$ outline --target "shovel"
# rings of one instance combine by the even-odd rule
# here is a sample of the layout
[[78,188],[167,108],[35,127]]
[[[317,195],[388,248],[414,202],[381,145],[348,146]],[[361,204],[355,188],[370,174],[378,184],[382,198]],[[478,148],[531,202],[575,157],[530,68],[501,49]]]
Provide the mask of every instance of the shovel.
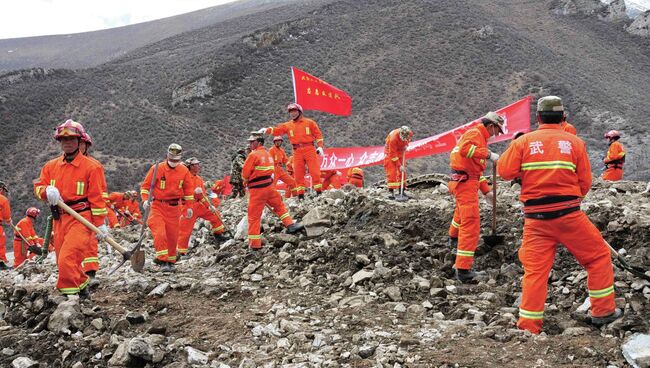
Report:
[[612,254],[616,256],[621,268],[640,278],[650,281],[650,276],[645,274],[646,271],[640,267],[636,266],[629,265],[621,255],[606,241],[605,243],[610,250]]
[[492,165],[493,167],[492,184],[492,190],[493,194],[492,199],[492,231],[491,235],[484,236],[483,239],[484,243],[487,247],[491,248],[504,242],[504,236],[496,234],[496,228],[497,218],[496,213],[497,209],[496,206],[497,186],[497,182],[496,178],[497,174],[496,162]]
[[[148,218],[151,211],[151,207],[153,200],[153,195],[157,174],[159,164],[153,163],[155,164],[149,191],[148,205],[146,208],[141,224],[140,236],[138,242],[133,249],[129,252],[131,255],[131,265],[133,270],[137,272],[141,272],[144,266],[145,260],[145,255],[144,250],[140,249],[142,243],[146,235],[147,223]],[[114,269],[109,272],[110,276],[119,269],[126,261],[124,258]]]
[[[57,206],[64,210],[67,213],[74,217],[78,221],[94,232],[99,235],[104,235],[99,229],[85,218],[65,204],[63,201],[59,200]],[[132,267],[135,271],[138,266],[136,263],[139,262],[132,256],[132,252],[125,249],[119,244],[111,237],[107,236],[104,240],[114,249],[118,252],[123,256],[123,263],[130,259],[132,262]],[[141,270],[142,266],[139,266]]]
[[399,194],[395,196],[395,200],[399,202],[404,202],[409,200],[409,197],[404,194],[405,186],[406,164],[405,156],[406,152],[406,149],[403,153],[402,162],[401,179],[401,183],[400,190]]

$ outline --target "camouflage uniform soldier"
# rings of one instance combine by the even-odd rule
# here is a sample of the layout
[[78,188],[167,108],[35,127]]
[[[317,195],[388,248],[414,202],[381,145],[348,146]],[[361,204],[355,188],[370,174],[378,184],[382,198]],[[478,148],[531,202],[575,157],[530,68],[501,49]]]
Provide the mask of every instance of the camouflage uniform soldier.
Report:
[[232,186],[232,194],[233,198],[246,196],[245,195],[242,176],[242,169],[246,160],[248,153],[248,149],[240,149],[233,155],[231,164],[230,183]]

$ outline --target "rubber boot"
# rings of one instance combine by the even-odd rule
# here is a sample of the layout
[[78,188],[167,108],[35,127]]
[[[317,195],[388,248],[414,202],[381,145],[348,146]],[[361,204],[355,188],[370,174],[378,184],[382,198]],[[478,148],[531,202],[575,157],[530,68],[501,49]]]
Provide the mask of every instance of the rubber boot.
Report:
[[306,198],[305,197],[304,193],[300,194],[299,193],[298,197],[300,201],[302,201]]
[[616,308],[614,312],[606,316],[600,317],[596,317],[590,316],[591,322],[591,324],[596,325],[594,326],[600,327],[615,321],[616,320],[621,317],[623,313],[622,313],[621,309],[617,308]]
[[455,272],[455,278],[459,281],[463,283],[471,283],[479,281],[488,275],[483,271],[477,272],[472,270],[456,269]]
[[395,198],[394,193],[394,189],[389,189],[389,194],[388,199],[394,200]]
[[78,294],[80,300],[86,300],[90,301],[91,299],[91,294],[89,289],[91,288],[87,287],[86,287],[81,290],[80,291]]
[[163,263],[162,263],[160,267],[160,271],[164,273],[168,273],[172,272],[171,265],[169,263],[165,262]]
[[455,249],[457,248],[458,244],[458,238],[456,237],[449,237],[448,243],[449,247],[453,248],[455,254]]
[[299,232],[303,230],[304,229],[304,225],[301,223],[292,223],[294,224],[290,224],[287,228],[287,233],[290,234],[294,234]]
[[215,234],[213,235],[215,240],[216,240],[217,244],[219,244],[228,240],[229,238],[222,233],[218,234]]
[[90,271],[86,272],[86,274],[90,279],[90,281],[88,285],[88,288],[93,288],[91,289],[97,288],[100,284],[99,280],[96,277],[96,271]]

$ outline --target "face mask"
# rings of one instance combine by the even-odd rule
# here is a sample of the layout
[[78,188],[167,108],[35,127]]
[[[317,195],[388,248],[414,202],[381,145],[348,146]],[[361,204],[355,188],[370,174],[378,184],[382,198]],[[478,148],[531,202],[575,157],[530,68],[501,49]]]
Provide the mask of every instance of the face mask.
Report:
[[167,162],[169,166],[173,168],[177,167],[180,163],[180,161],[176,162],[173,162],[169,160]]

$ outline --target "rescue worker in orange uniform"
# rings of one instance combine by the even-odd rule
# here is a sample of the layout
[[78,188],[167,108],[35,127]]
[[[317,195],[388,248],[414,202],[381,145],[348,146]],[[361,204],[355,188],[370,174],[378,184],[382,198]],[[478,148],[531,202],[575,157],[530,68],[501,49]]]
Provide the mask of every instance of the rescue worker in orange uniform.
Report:
[[364,184],[364,173],[362,169],[358,167],[354,167],[349,169],[347,173],[348,179],[348,183],[353,185],[357,187],[358,188],[363,188]]
[[[107,203],[109,208],[110,208],[108,217],[109,221],[110,228],[121,228],[122,215],[126,209],[127,205],[131,198],[130,192],[113,192],[109,194]],[[118,215],[120,217],[118,220]]]
[[[94,288],[100,285],[95,273],[99,270],[98,243],[98,238],[92,235],[89,239],[89,245],[85,248],[86,253],[82,262],[82,267],[85,274],[91,279],[88,285],[90,288]],[[102,167],[102,173],[105,178],[105,174],[102,164],[90,155],[90,150],[93,144],[93,140],[89,133],[86,130],[82,135],[79,148],[81,153]],[[102,196],[106,202],[109,196],[106,182],[101,183],[102,189]],[[108,213],[109,215],[113,212],[108,208]]]
[[569,133],[577,136],[577,131],[575,127],[576,126],[574,126],[568,122],[568,114],[565,110],[564,118],[563,122],[560,124],[563,130]]
[[10,203],[7,197],[5,197],[9,194],[8,188],[4,182],[0,182],[0,270],[8,268],[7,265],[8,262],[6,256],[6,234],[4,233],[3,224],[11,224],[11,212]]
[[287,135],[293,148],[294,164],[294,175],[297,187],[296,192],[300,199],[304,199],[305,187],[305,167],[307,167],[314,184],[313,188],[319,195],[323,190],[321,182],[320,166],[318,155],[323,155],[323,137],[320,129],[316,122],[310,119],[304,117],[302,107],[296,103],[292,103],[287,106],[287,110],[290,114],[291,120],[273,127],[259,129],[259,133],[277,136]]
[[[16,268],[28,259],[32,259],[36,254],[41,255],[41,249],[37,245],[40,239],[37,235],[34,229],[34,222],[40,213],[40,210],[34,207],[31,207],[26,210],[26,216],[16,224],[14,232],[18,231],[20,235],[15,233],[14,236],[13,248],[14,252],[14,263],[13,267]],[[23,237],[28,242],[27,245],[23,239]]]
[[323,182],[322,181],[323,187],[322,185],[323,190],[327,190],[331,187],[334,189],[341,189],[340,177],[341,175],[339,171],[335,170],[321,170],[321,175]]
[[248,233],[249,247],[253,250],[257,250],[262,247],[261,228],[261,218],[265,207],[269,206],[280,219],[287,229],[287,233],[291,234],[296,233],[305,227],[299,223],[294,223],[282,200],[281,195],[276,191],[274,183],[273,175],[275,167],[272,157],[264,147],[264,140],[263,135],[251,135],[248,140],[251,151],[244,164],[242,171],[242,177],[248,190]]
[[138,195],[136,191],[130,190],[132,191],[128,191],[129,199],[125,203],[125,208],[124,213],[126,216],[125,221],[127,225],[134,222],[141,223],[142,217],[138,200]]
[[217,209],[210,204],[205,188],[203,180],[199,175],[201,168],[200,162],[197,158],[193,157],[187,160],[184,164],[188,169],[191,175],[192,185],[195,201],[186,203],[182,211],[185,215],[180,218],[180,227],[177,245],[177,254],[182,255],[187,254],[189,247],[189,241],[196,221],[199,217],[211,222],[212,232],[218,244],[228,239],[223,234],[225,231],[225,227],[221,220],[221,216]]
[[278,179],[285,183],[287,189],[286,190],[289,194],[287,197],[298,195],[298,190],[295,179],[285,171],[283,166],[289,161],[288,157],[282,146],[283,142],[283,138],[280,136],[275,136],[273,139],[273,146],[269,149],[269,153],[272,157],[274,161],[274,184],[277,184]]
[[225,180],[221,179],[214,181],[214,184],[209,186],[206,183],[206,187],[210,187],[211,191],[220,199],[220,198],[224,197],[224,192],[226,188],[226,185]]
[[[180,145],[173,143],[168,147],[166,160],[155,165],[150,168],[141,186],[141,196],[145,211],[150,204],[148,200],[150,195],[154,197],[147,224],[151,231],[154,239],[155,257],[154,263],[160,265],[161,272],[172,272],[177,259],[177,248],[182,204],[189,206],[194,200],[194,180],[187,167],[181,164],[182,149]],[[148,192],[153,180],[153,173],[156,165],[158,166],[154,186],[153,193]],[[192,208],[188,208],[187,213],[192,216]]]
[[[407,126],[402,126],[401,128],[395,129],[389,133],[385,141],[384,156],[384,167],[386,175],[387,188],[388,188],[390,194],[389,198],[394,199],[394,193],[395,189],[400,189],[402,184],[402,172],[405,168],[403,160],[408,145],[413,136],[411,129]],[[406,179],[406,173],[404,173],[404,182]]]
[[560,125],[563,114],[562,100],[554,95],[538,99],[537,112],[538,130],[527,134],[511,144],[499,159],[498,172],[501,177],[508,180],[518,177],[522,179],[520,200],[524,203],[524,220],[523,241],[518,255],[524,269],[522,284],[522,293],[517,326],[536,334],[541,333],[549,273],[553,265],[558,243],[562,243],[586,270],[588,290],[591,303],[591,322],[596,325],[602,325],[610,322],[621,316],[621,311],[615,307],[614,278],[610,252],[599,231],[580,208],[580,202],[590,189],[592,181],[591,167],[584,142],[576,136],[564,131]]
[[[455,206],[454,212],[451,224],[448,231],[449,239],[449,245],[454,248],[457,248],[458,244],[458,238],[460,226],[461,219],[459,206]],[[486,199],[487,203],[492,203],[492,198],[493,194],[490,186],[486,177],[481,176],[479,180],[479,189]]]
[[[480,217],[478,191],[481,186],[480,181],[488,159],[494,162],[498,160],[499,155],[487,149],[487,142],[489,138],[502,133],[503,118],[493,112],[489,112],[482,118],[481,123],[470,129],[464,133],[450,154],[451,180],[448,185],[451,194],[455,197],[456,203],[452,225],[458,224],[457,250],[456,252],[455,269],[456,278],[462,282],[470,282],[482,277],[484,273],[471,270],[474,260],[474,256],[480,236]],[[491,204],[491,193],[489,190],[486,195]],[[454,234],[451,230],[450,236]]]
[[604,158],[605,169],[602,175],[602,180],[613,181],[617,181],[622,180],[623,174],[623,166],[626,158],[625,154],[625,150],[623,146],[619,141],[621,135],[620,131],[612,130],[608,132],[604,136],[609,142],[609,146],[605,160]]
[[[34,182],[34,191],[36,198],[47,201],[50,205],[53,213],[53,225],[55,249],[57,257],[58,273],[57,289],[62,293],[68,295],[78,294],[83,297],[89,296],[87,285],[91,280],[84,272],[82,264],[90,243],[90,237],[96,236],[101,240],[110,234],[108,228],[104,223],[107,213],[106,203],[102,195],[102,186],[105,182],[103,167],[97,162],[80,153],[80,144],[85,130],[81,124],[70,119],[58,126],[54,137],[60,144],[63,155],[49,161],[42,167],[39,178]],[[100,234],[96,235],[87,227],[56,206],[59,201],[62,201],[100,229]]]

